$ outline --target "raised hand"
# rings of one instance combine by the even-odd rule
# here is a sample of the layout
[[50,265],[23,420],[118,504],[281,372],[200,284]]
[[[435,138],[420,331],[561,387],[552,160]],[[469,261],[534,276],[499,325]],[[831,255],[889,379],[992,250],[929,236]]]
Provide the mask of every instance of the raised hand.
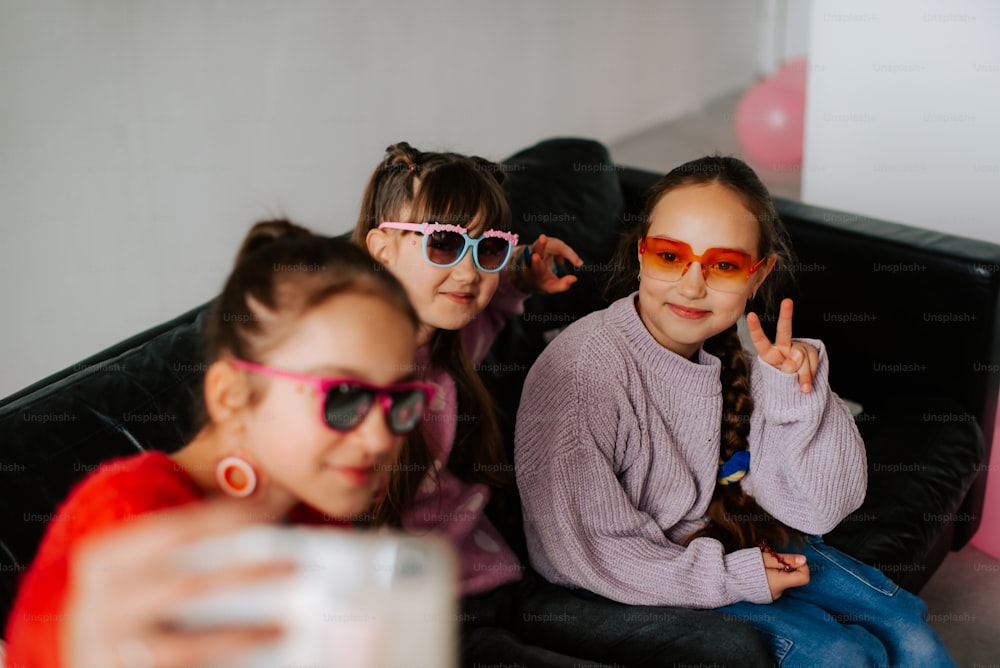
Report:
[[523,272],[519,282],[526,289],[550,294],[566,291],[578,280],[575,276],[568,275],[560,278],[554,273],[554,264],[564,264],[568,261],[575,267],[581,266],[583,262],[573,249],[560,239],[540,235],[536,241],[524,250],[527,255],[523,264],[519,263],[514,270]]
[[786,373],[797,373],[801,391],[807,393],[812,390],[812,381],[818,368],[819,352],[815,347],[801,342],[792,341],[792,325],[793,303],[791,299],[784,299],[781,304],[774,343],[770,341],[761,326],[758,316],[754,313],[747,314],[747,324],[752,342],[761,360]]

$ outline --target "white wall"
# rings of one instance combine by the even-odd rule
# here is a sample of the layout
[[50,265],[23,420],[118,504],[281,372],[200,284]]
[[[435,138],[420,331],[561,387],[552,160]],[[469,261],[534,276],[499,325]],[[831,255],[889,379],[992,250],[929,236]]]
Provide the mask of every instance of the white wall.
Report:
[[782,12],[785,20],[780,24],[783,28],[781,38],[783,57],[787,60],[807,56],[810,48],[810,33],[813,8],[813,0],[782,0],[783,5]]
[[608,141],[697,108],[710,99],[746,85],[753,79],[756,5],[738,0],[688,1],[519,0],[497,3],[432,0],[424,3],[287,0],[87,0],[0,0],[0,280],[4,318],[0,333],[0,397],[210,298],[219,289],[240,239],[252,220],[279,213],[334,234],[351,227],[364,184],[388,143],[406,139],[420,148],[474,152],[497,159],[551,135],[580,135]]
[[807,55],[809,48],[809,33],[813,0],[758,0],[758,31],[760,36],[757,57],[758,74],[764,78],[776,73],[787,61]]
[[812,20],[802,197],[806,202],[1000,243],[1000,4],[991,0],[814,0]]

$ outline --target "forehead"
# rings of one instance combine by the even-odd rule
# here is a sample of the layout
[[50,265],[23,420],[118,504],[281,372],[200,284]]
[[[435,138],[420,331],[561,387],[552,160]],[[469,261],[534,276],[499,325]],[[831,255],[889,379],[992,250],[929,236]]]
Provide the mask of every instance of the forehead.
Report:
[[432,212],[424,213],[411,206],[404,206],[398,217],[400,222],[412,222],[416,223],[431,222],[454,225],[465,228],[470,236],[478,236],[487,229],[492,229],[495,225],[488,224],[486,218],[482,212],[478,212],[472,217],[463,215],[447,214],[436,214]]
[[755,217],[737,194],[727,187],[716,184],[681,186],[660,198],[652,210],[647,235],[665,237],[688,243],[694,252],[700,253],[709,248],[717,247],[742,249],[750,253],[756,252],[759,239],[759,226]]
[[330,297],[289,323],[289,332],[282,342],[268,353],[266,363],[276,367],[297,370],[338,369],[351,371],[350,375],[377,383],[392,382],[405,375],[411,366],[415,348],[415,331],[413,325],[400,310],[377,295],[347,291]]
[[[447,169],[447,173],[440,171],[435,173],[438,178],[427,178],[415,181],[412,199],[406,204],[413,222],[427,222],[432,221],[465,227],[471,234],[477,234],[486,229],[509,227],[509,211],[504,197],[497,184],[482,172],[470,174],[465,170],[452,171]],[[456,174],[463,178],[452,178]]]

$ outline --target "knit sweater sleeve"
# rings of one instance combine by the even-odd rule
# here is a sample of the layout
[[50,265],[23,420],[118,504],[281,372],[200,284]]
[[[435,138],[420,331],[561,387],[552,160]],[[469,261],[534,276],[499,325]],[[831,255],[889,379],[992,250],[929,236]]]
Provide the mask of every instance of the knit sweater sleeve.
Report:
[[[720,542],[707,538],[697,539],[685,548],[669,540],[657,519],[637,507],[638,503],[619,480],[630,473],[629,445],[641,437],[619,360],[613,365],[615,354],[576,347],[571,330],[556,338],[537,360],[526,379],[516,425],[515,467],[523,506],[525,531],[532,564],[547,579],[564,586],[589,590],[619,602],[642,605],[675,605],[696,608],[715,608],[739,601],[772,602],[759,550],[753,549],[724,554]],[[665,484],[661,494],[676,493]]]
[[848,408],[830,388],[828,380],[828,360],[825,348],[820,341],[801,339],[819,350],[819,364],[810,394],[801,392],[796,374],[784,373],[755,357],[751,357],[751,383],[755,404],[750,436],[751,469],[741,484],[765,510],[784,523],[808,534],[822,534],[831,530],[863,502],[867,485],[867,464],[865,446]]

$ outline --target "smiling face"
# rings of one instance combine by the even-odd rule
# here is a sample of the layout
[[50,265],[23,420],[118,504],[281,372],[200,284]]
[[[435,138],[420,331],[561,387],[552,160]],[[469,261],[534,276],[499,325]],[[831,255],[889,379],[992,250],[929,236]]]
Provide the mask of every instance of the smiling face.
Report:
[[[259,400],[242,412],[244,443],[267,482],[268,492],[275,506],[290,506],[299,501],[334,517],[347,517],[367,511],[387,484],[389,473],[405,437],[390,432],[381,406],[374,406],[356,428],[346,432],[333,431],[322,421],[321,410],[324,399],[308,382],[254,375],[252,381],[265,387]],[[381,386],[413,377],[415,345],[414,326],[397,308],[372,295],[349,293],[333,296],[303,315],[297,322],[293,333],[261,360],[262,364],[278,369],[328,377],[353,378]]]
[[[766,277],[771,263],[764,263],[738,292],[721,291],[708,287],[698,264],[692,264],[677,282],[659,280],[651,274],[645,255],[639,254],[641,277],[638,294],[639,314],[648,331],[660,344],[678,354],[690,358],[707,339],[731,327],[744,312],[748,298]],[[647,236],[664,238],[687,243],[696,256],[711,248],[727,248],[748,253],[755,263],[760,259],[758,250],[759,224],[738,195],[725,186],[711,183],[704,185],[681,186],[662,196],[651,211]]]
[[[401,282],[421,322],[421,329],[418,335],[418,342],[425,345],[437,329],[456,330],[463,328],[484,310],[492,298],[499,284],[500,272],[482,272],[475,266],[471,247],[457,265],[445,268],[432,265],[424,257],[421,233],[389,229],[369,231],[367,240],[369,252]],[[481,218],[476,217],[468,227],[469,236],[479,237],[486,228]],[[399,221],[411,221],[409,209],[403,209]]]

